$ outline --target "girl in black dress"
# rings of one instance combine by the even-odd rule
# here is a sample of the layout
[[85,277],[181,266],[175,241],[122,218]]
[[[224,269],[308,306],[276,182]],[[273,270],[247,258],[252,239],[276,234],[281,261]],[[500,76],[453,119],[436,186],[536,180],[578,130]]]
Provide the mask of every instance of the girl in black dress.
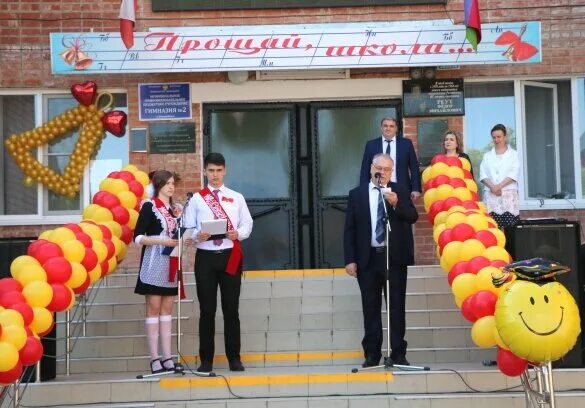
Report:
[[[152,198],[143,202],[141,207],[134,234],[134,241],[142,247],[140,267],[135,293],[145,295],[146,305],[146,330],[148,346],[151,360],[150,365],[152,373],[159,373],[165,371],[174,371],[176,366],[171,357],[171,341],[172,311],[175,297],[177,293],[177,274],[173,272],[171,256],[161,254],[165,247],[174,247],[178,245],[178,241],[172,238],[177,227],[177,222],[172,212],[172,197],[175,187],[173,173],[164,170],[153,173],[152,182],[154,193]],[[159,332],[162,352],[162,361],[159,355],[158,348]]]

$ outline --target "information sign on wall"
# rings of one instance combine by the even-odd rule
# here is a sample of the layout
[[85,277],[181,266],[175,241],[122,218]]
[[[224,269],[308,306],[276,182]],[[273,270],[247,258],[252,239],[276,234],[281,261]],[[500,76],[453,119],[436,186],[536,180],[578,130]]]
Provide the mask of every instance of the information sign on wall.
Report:
[[463,79],[435,79],[431,80],[423,79],[418,80],[407,80],[403,81],[403,114],[405,117],[420,116],[453,116],[465,114],[464,99],[464,90]]
[[151,123],[149,126],[149,153],[154,154],[181,153],[195,153],[195,128],[194,123]]
[[175,119],[179,120],[192,118],[190,93],[190,83],[158,83],[156,84],[139,84],[139,117],[140,121],[164,120]]

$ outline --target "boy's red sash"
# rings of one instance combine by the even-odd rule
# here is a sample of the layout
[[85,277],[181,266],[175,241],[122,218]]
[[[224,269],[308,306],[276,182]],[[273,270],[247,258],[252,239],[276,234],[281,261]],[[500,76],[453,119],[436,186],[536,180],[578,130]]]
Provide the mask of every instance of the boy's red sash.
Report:
[[[208,187],[204,187],[199,193],[214,215],[218,219],[227,219],[227,231],[236,230],[224,209],[212,193]],[[243,254],[239,240],[233,240],[233,247],[226,268],[226,272],[231,275],[235,275],[239,272],[243,257]]]

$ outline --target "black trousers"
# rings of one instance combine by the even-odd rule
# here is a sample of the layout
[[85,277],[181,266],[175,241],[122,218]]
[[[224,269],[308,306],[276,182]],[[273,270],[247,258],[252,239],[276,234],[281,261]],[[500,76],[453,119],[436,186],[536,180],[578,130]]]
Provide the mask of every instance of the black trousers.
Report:
[[[366,268],[358,270],[357,280],[360,288],[362,304],[364,325],[364,336],[362,342],[365,358],[380,359],[383,339],[382,311],[382,292],[388,301],[385,291],[386,267],[385,252],[377,252],[372,248],[369,264]],[[390,342],[392,351],[389,357],[394,358],[406,355],[407,342],[404,340],[406,327],[405,316],[405,309],[407,274],[407,265],[397,265],[390,263]]]
[[218,285],[221,293],[221,303],[224,319],[224,337],[225,349],[228,360],[240,359],[240,349],[241,345],[240,336],[239,301],[241,282],[241,273],[231,275],[225,272],[228,259],[231,252],[230,250],[220,253],[213,251],[206,251],[200,249],[196,251],[195,262],[196,289],[200,307],[199,334],[200,341],[199,354],[201,361],[212,362],[215,352],[214,338],[215,334],[215,318],[217,306],[217,291]]

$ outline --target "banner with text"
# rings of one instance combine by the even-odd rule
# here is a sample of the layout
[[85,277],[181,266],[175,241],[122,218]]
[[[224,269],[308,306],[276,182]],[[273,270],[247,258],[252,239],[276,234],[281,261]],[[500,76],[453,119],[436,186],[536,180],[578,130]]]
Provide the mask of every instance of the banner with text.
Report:
[[482,41],[475,53],[465,38],[465,25],[390,28],[386,25],[373,23],[354,24],[351,28],[340,28],[334,24],[308,28],[296,25],[272,26],[263,33],[260,26],[240,26],[220,27],[212,34],[209,28],[187,27],[183,30],[172,29],[149,32],[135,33],[135,47],[127,51],[118,33],[51,33],[51,61],[53,74],[184,72],[198,72],[255,70],[347,68],[490,64],[538,63],[542,61],[540,22],[514,22],[482,25]]

